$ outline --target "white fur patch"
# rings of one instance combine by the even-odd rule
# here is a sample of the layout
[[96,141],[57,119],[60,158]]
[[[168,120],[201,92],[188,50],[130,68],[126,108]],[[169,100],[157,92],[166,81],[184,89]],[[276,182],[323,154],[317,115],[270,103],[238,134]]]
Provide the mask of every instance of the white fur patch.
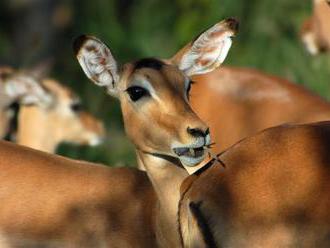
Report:
[[140,86],[146,89],[156,101],[161,102],[161,100],[151,83],[146,79],[143,77],[141,76],[136,78],[133,80],[137,82],[133,85]]
[[302,40],[308,52],[312,55],[317,55],[319,53],[319,49],[317,44],[316,42],[316,38],[314,33],[312,32],[307,32],[302,36]]

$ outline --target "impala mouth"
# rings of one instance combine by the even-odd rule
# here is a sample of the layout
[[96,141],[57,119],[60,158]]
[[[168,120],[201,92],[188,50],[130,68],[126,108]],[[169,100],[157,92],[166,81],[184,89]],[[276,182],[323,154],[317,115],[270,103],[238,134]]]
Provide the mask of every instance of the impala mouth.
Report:
[[178,156],[178,158],[184,166],[185,165],[191,167],[195,166],[204,160],[206,153],[207,148],[203,146],[199,147],[183,147],[175,148],[173,149],[174,153]]
[[179,148],[175,148],[173,149],[176,154],[180,157],[182,156],[196,158],[200,157],[204,155],[204,147],[191,148],[185,147],[181,147]]

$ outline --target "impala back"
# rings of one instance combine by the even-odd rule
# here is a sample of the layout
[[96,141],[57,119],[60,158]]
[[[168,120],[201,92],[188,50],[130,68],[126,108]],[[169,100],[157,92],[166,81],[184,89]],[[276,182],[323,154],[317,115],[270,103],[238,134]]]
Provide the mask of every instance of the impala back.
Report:
[[[179,217],[184,240],[187,247],[323,247],[330,247],[330,157],[329,153],[330,137],[330,122],[319,123],[291,126],[281,126],[268,129],[242,141],[230,148],[219,156],[220,162],[215,162],[190,177],[183,183]],[[196,246],[196,242],[191,242],[190,232],[200,232],[203,237]]]

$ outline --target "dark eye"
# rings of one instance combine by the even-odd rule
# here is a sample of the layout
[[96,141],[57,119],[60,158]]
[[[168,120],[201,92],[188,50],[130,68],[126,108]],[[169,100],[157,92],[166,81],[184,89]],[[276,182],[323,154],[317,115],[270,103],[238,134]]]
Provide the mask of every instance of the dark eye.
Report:
[[188,100],[190,97],[190,93],[191,87],[194,82],[192,81],[190,81],[187,88],[187,94]]
[[191,88],[191,84],[189,83],[187,90],[187,94],[189,95]]
[[126,90],[130,97],[130,99],[134,102],[138,101],[140,99],[145,96],[149,96],[150,95],[148,91],[145,89],[141,87],[137,86],[133,86],[131,87],[130,87]]
[[73,103],[72,103],[70,107],[73,112],[78,112],[82,111],[83,107],[81,103],[77,102]]

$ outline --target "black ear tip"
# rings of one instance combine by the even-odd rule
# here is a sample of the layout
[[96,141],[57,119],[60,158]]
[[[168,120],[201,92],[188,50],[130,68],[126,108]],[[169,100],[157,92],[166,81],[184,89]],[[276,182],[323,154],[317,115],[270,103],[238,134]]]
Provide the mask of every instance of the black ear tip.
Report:
[[73,50],[76,56],[78,54],[81,48],[84,44],[88,38],[88,36],[86,35],[81,35],[77,37],[76,37],[73,42]]
[[229,28],[235,32],[237,32],[239,29],[239,21],[237,19],[233,18],[229,18],[225,20],[225,21],[228,26],[228,28]]

